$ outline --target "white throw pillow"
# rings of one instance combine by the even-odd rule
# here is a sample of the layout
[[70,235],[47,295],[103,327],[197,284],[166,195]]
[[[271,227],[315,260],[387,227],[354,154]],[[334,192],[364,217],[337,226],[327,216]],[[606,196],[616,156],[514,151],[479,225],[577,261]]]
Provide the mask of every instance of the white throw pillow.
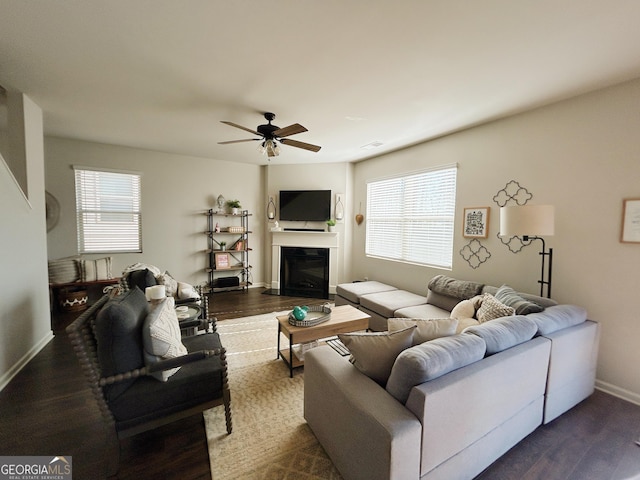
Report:
[[515,309],[503,304],[492,295],[487,293],[482,297],[482,303],[477,311],[476,315],[480,323],[507,316],[514,315],[515,313]]
[[[163,359],[168,359],[178,357],[188,353],[181,340],[181,334],[178,320],[175,308],[175,300],[171,297],[166,297],[147,315],[143,329],[143,342],[145,362],[149,365]],[[167,381],[169,377],[177,372],[180,367],[155,373],[152,376],[162,381]]]
[[413,336],[413,345],[417,345],[437,338],[454,335],[458,325],[458,320],[454,318],[438,319],[421,319],[399,318],[390,318],[388,321],[388,328],[390,332],[401,330],[413,326],[417,326]]
[[385,385],[397,356],[412,345],[412,339],[416,326],[394,332],[354,333],[339,334],[338,337],[351,353],[350,362],[360,371],[381,385]]

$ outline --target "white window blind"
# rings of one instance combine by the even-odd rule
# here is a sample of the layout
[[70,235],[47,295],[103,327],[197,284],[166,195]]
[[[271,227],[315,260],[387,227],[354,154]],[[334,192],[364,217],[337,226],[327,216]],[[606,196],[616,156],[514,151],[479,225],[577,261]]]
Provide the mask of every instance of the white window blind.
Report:
[[399,261],[444,268],[452,269],[456,181],[457,166],[449,166],[443,168],[421,172],[405,176],[370,182],[367,187],[366,255]]
[[79,253],[108,253],[141,252],[141,181],[140,174],[93,170],[74,167],[75,175],[78,245]]

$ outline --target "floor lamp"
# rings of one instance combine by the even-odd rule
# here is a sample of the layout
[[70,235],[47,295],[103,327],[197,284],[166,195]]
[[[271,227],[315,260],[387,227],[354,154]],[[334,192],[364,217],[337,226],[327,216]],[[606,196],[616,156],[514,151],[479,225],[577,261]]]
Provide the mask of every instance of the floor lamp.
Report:
[[[542,250],[539,254],[542,256],[541,278],[538,282],[540,285],[540,296],[543,296],[544,286],[547,285],[547,298],[551,297],[552,264],[553,254],[553,250],[551,247],[547,252],[543,236],[550,236],[554,235],[554,206],[550,205],[527,205],[523,206],[509,206],[500,208],[500,236],[507,237],[521,236],[524,242],[535,240],[540,240],[542,243]],[[548,265],[545,270],[545,260],[548,256]]]

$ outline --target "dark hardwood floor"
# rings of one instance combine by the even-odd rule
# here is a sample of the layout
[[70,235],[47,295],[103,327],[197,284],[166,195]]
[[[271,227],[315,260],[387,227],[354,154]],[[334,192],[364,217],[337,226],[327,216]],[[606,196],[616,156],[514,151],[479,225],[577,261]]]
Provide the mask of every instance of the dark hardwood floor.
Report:
[[[67,455],[73,458],[74,479],[104,479],[105,434],[98,410],[82,376],[78,362],[63,329],[74,317],[67,315],[55,317],[55,337],[12,381],[0,394],[0,455]],[[510,479],[628,480],[640,478],[640,447],[635,444],[640,435],[640,407],[597,390],[594,395],[548,425],[540,427],[479,476],[479,480]],[[121,441],[121,467],[117,479],[211,479],[204,424],[201,415]],[[299,304],[320,304],[324,301],[261,294],[262,290],[253,288],[247,292],[216,293],[213,297],[210,310],[222,323],[225,319],[289,309]]]

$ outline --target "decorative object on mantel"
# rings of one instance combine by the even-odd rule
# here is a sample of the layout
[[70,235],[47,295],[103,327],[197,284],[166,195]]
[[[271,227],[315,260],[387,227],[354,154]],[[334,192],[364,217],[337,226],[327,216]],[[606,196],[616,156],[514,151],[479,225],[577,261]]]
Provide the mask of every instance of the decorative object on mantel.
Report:
[[317,325],[328,321],[331,317],[331,308],[326,305],[317,305],[308,307],[306,306],[297,306],[289,313],[288,318],[289,324],[299,327],[308,327]]
[[271,229],[272,232],[278,232],[282,230],[280,226],[279,225],[278,221],[276,221],[275,220],[274,225]]
[[364,218],[364,217],[361,212],[361,203],[360,201],[359,208],[359,213],[355,216],[355,220],[358,225],[359,225],[363,222]]
[[[551,205],[528,205],[524,206],[514,206],[502,207],[500,210],[500,236],[512,237],[521,235],[523,242],[528,242],[534,240],[540,240],[542,243],[542,250],[540,254],[542,257],[541,278],[538,282],[540,285],[540,296],[543,296],[544,286],[547,285],[547,298],[551,297],[552,262],[553,254],[553,249],[546,250],[545,240],[541,236],[550,236],[554,235],[554,226],[555,208]],[[549,259],[545,277],[545,256]]]
[[343,194],[337,194],[335,195],[336,199],[334,213],[335,220],[341,221],[344,217],[344,209]]
[[640,198],[623,199],[623,212],[621,233],[620,242],[625,243],[640,243]]
[[501,191],[500,189],[493,198],[494,201],[498,206],[503,207],[507,205],[509,201],[513,201],[518,205],[525,205],[534,196],[527,189],[523,187],[515,180],[510,180]]
[[489,229],[490,207],[469,207],[464,209],[463,224],[463,236],[467,238],[487,238]]
[[491,257],[491,253],[476,239],[472,240],[460,250],[460,255],[467,261],[470,266],[474,269],[478,268],[481,264],[485,262]]
[[267,208],[267,217],[270,221],[271,220],[275,219],[276,215],[276,208],[274,198],[271,194],[269,197]]
[[328,229],[329,232],[333,232],[336,224],[336,221],[332,219],[330,219],[326,221],[326,222]]
[[217,212],[220,213],[224,213],[225,209],[226,200],[222,194],[220,194],[217,198],[217,204],[218,208]]

